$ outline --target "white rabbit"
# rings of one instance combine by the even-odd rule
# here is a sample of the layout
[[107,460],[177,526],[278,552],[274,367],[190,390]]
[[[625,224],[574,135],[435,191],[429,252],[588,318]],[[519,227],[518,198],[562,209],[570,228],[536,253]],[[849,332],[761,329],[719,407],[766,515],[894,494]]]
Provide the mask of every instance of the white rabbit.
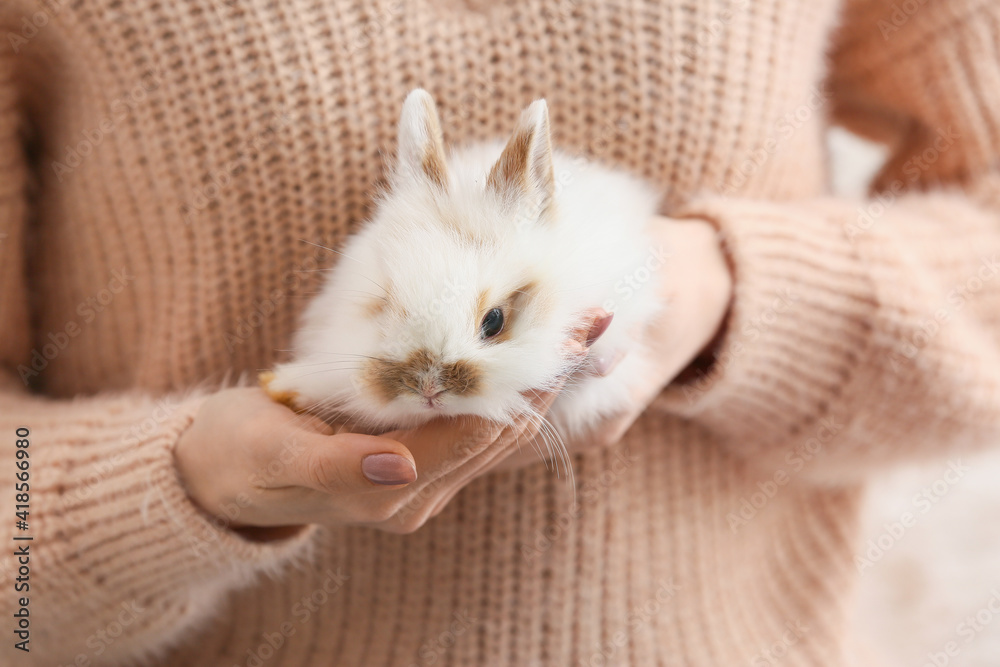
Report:
[[635,177],[552,151],[547,102],[537,100],[524,111],[510,141],[457,149],[446,159],[436,107],[429,93],[417,88],[406,97],[399,124],[397,162],[371,220],[348,241],[320,294],[307,308],[302,327],[293,340],[293,360],[277,367],[265,383],[272,396],[289,398],[293,406],[329,418],[337,416],[374,429],[411,426],[441,415],[473,414],[505,422],[529,406],[521,392],[546,387],[568,370],[559,346],[587,309],[602,307],[614,314],[613,323],[591,348],[590,359],[607,359],[628,352],[607,376],[579,372],[551,407],[549,419],[561,436],[578,435],[601,419],[627,407],[631,380],[644,371],[644,352],[634,338],[661,308],[654,275],[664,260],[662,248],[653,247],[642,230],[656,210],[659,196],[652,187]]

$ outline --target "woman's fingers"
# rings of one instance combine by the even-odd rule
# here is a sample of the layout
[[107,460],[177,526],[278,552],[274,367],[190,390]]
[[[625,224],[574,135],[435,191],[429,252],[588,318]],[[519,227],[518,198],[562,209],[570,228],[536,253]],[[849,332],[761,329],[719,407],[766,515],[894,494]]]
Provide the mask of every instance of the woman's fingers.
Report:
[[303,440],[301,449],[286,469],[287,473],[281,477],[279,486],[303,487],[333,495],[364,493],[413,483],[417,478],[416,465],[412,454],[403,444],[390,438],[358,434],[321,435],[304,432],[300,435]]
[[397,440],[411,451],[418,471],[424,481],[429,481],[449,472],[482,451],[497,438],[503,427],[498,423],[476,417],[461,416],[450,418],[439,418],[413,428],[385,433],[382,437]]
[[[211,514],[243,497],[240,516],[230,522],[234,526],[288,526],[314,522],[376,525],[399,533],[414,529],[462,487],[506,455],[509,445],[534,432],[564,383],[564,378],[547,391],[531,393],[528,414],[506,425],[472,417],[436,420],[416,429],[379,436],[345,433],[331,435],[329,426],[305,415],[296,415],[254,388],[223,390],[210,398],[174,450],[180,473],[194,500]],[[592,319],[566,346],[574,364],[586,357],[585,343],[595,324]]]
[[618,365],[625,356],[625,352],[621,350],[616,350],[612,352],[599,355],[593,355],[590,360],[589,373],[601,377],[609,375]]
[[[428,503],[427,516],[434,516],[470,481],[487,469],[494,468],[506,458],[518,451],[519,446],[530,447],[541,429],[545,426],[548,411],[563,389],[569,376],[565,374],[556,379],[554,386],[544,390],[533,390],[522,395],[528,400],[528,408],[515,417],[512,423],[498,433],[491,453],[479,456],[453,471],[444,485],[447,491],[439,495],[433,503]],[[603,310],[596,309],[587,313],[578,326],[571,331],[571,336],[564,344],[562,353],[567,356],[567,367],[571,369],[580,367],[587,358],[588,349],[606,330],[611,321],[611,316]]]
[[529,399],[529,410],[517,416],[512,424],[503,429],[496,439],[491,449],[452,471],[448,477],[442,479],[441,487],[444,492],[427,505],[426,517],[436,516],[464,486],[487,470],[503,465],[503,460],[516,453],[522,447],[531,448],[539,432],[544,426],[547,412],[565,385],[566,377],[561,377],[556,386],[549,390],[526,393],[525,397]]

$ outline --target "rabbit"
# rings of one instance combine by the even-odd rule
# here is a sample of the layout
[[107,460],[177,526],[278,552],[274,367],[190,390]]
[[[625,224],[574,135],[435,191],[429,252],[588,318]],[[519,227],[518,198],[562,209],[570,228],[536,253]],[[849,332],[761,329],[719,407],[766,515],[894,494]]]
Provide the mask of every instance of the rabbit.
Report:
[[[539,99],[525,109],[509,141],[472,145],[446,155],[434,99],[423,89],[415,89],[405,99],[398,127],[397,160],[371,218],[346,244],[317,297],[308,306],[293,341],[292,360],[279,365],[262,380],[271,395],[297,409],[328,418],[335,416],[374,430],[409,427],[443,415],[476,415],[506,423],[529,408],[523,392],[551,387],[559,375],[576,371],[551,408],[547,418],[557,438],[578,437],[604,418],[628,407],[630,383],[646,366],[638,334],[663,308],[653,276],[666,260],[664,249],[653,247],[643,228],[656,212],[660,196],[653,186],[631,175],[557,152],[552,149],[547,103]],[[590,348],[590,369],[569,368],[559,347],[587,309],[602,307],[614,317],[606,331]],[[619,358],[621,362],[603,376],[601,366]]]

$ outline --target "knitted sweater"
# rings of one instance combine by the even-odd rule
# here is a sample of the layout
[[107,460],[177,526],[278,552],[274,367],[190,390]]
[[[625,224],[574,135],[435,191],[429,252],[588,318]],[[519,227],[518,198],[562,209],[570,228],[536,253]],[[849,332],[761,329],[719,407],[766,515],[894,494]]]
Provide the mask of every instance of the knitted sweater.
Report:
[[[839,3],[835,0],[503,1],[345,0],[2,0],[0,15],[0,467],[2,664],[110,665],[146,656],[154,665],[365,665],[844,665],[851,659],[847,612],[858,569],[857,518],[865,478],[894,462],[924,456],[951,456],[997,440],[1000,409],[1000,5],[986,0]],[[172,449],[212,386],[279,361],[304,305],[335,256],[304,242],[336,245],[363,221],[394,140],[394,124],[404,94],[419,85],[436,96],[449,143],[506,136],[527,101],[547,97],[556,146],[632,170],[665,188],[669,216],[710,220],[722,233],[735,278],[734,302],[716,356],[690,378],[671,384],[617,446],[575,455],[577,494],[541,464],[487,475],[466,487],[440,515],[412,535],[313,526],[283,541],[253,543],[189,501],[172,461]],[[867,202],[830,197],[823,136],[831,121],[890,144],[893,154]],[[17,428],[27,429],[30,493],[28,530],[14,528]],[[14,648],[21,597],[28,599],[30,654]],[[21,562],[13,550],[28,544],[29,592],[15,592]]]

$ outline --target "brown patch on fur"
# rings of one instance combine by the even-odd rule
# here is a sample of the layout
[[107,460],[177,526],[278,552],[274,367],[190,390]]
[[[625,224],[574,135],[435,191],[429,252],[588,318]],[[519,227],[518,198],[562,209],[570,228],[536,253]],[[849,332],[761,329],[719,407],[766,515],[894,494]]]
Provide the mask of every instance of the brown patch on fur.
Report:
[[526,209],[523,202],[519,216],[525,219],[550,220],[555,217],[555,186],[554,167],[551,159],[546,159],[543,165],[532,163],[532,141],[542,141],[546,144],[541,156],[551,156],[552,150],[548,133],[536,138],[536,127],[518,130],[509,140],[487,178],[487,188],[502,196],[512,193],[532,193],[532,188],[537,186],[540,190],[540,197],[529,199]]
[[518,287],[515,291],[510,294],[508,298],[510,301],[511,309],[516,312],[524,310],[527,304],[532,298],[536,297],[540,289],[539,285],[536,281],[531,280]]
[[447,365],[441,369],[440,382],[442,389],[460,395],[474,394],[478,390],[481,377],[480,369],[473,363],[466,361],[460,361]]
[[295,405],[298,397],[297,392],[291,391],[278,391],[271,388],[271,384],[275,378],[275,373],[272,371],[263,371],[258,374],[258,380],[260,385],[272,400],[289,408],[297,412],[304,412]]
[[405,361],[393,361],[381,359],[371,360],[366,366],[366,378],[379,395],[387,402],[393,399],[405,391],[419,391],[419,375],[430,370],[434,362],[433,358],[423,349],[412,353]]
[[425,100],[426,131],[429,139],[425,148],[421,163],[422,169],[429,179],[443,189],[447,188],[447,173],[444,152],[442,132],[433,103],[429,100]]
[[439,149],[429,146],[423,157],[422,164],[422,168],[429,179],[443,189],[447,187],[447,179],[446,166],[443,157],[438,151]]
[[474,234],[464,225],[459,217],[454,212],[446,210],[439,210],[439,219],[443,225],[447,227],[454,235],[456,239],[466,246],[475,246],[482,243],[482,239]]
[[390,307],[389,299],[385,297],[371,299],[367,302],[364,309],[367,314],[372,317],[375,317],[385,312]]
[[409,316],[406,310],[401,304],[398,299],[394,297],[394,290],[392,282],[386,279],[386,285],[383,296],[372,295],[361,302],[360,306],[368,317],[376,317],[391,312],[403,317]]
[[493,307],[490,302],[489,290],[483,290],[478,296],[476,308],[476,312],[478,315],[480,323],[487,311]]
[[512,336],[513,325],[519,315],[527,308],[527,304],[536,297],[539,291],[539,286],[537,282],[532,280],[525,283],[509,294],[501,304],[490,304],[487,300],[489,295],[485,292],[480,294],[478,305],[478,316],[477,327],[480,325],[487,312],[497,306],[504,312],[504,325],[500,333],[484,342],[492,344],[508,341]]
[[366,363],[364,373],[364,380],[381,399],[387,403],[404,393],[422,394],[424,388],[429,386],[439,391],[448,391],[458,394],[471,394],[478,390],[481,377],[478,367],[469,362],[461,361],[441,366],[437,357],[424,350],[419,350],[412,353],[403,361],[395,361],[380,359],[371,360]]
[[499,159],[492,168],[487,179],[487,186],[498,193],[503,193],[516,188],[526,191],[530,184],[528,178],[529,157],[533,132],[529,129],[523,129],[513,135],[504,148]]

